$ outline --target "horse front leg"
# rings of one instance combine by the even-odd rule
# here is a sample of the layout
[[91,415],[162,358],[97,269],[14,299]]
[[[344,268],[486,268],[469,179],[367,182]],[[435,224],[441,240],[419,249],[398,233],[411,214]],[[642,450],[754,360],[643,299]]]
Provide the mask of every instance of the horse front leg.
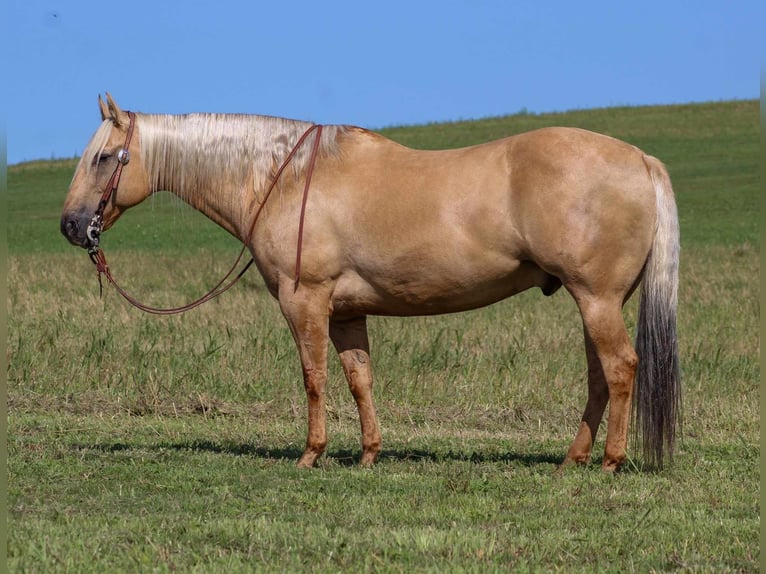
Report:
[[330,321],[330,337],[339,355],[348,384],[357,405],[362,433],[362,443],[363,451],[361,459],[361,466],[371,466],[375,461],[380,451],[381,445],[381,436],[372,396],[373,379],[370,361],[368,336],[367,331],[366,316],[340,322],[336,321]]
[[282,312],[288,323],[299,352],[302,368],[304,386],[308,403],[308,430],[305,450],[296,465],[310,469],[324,452],[327,444],[326,425],[326,405],[325,400],[327,376],[327,351],[329,335],[329,295],[320,289],[312,289],[301,286],[295,293],[291,282],[288,288],[280,289],[279,301]]

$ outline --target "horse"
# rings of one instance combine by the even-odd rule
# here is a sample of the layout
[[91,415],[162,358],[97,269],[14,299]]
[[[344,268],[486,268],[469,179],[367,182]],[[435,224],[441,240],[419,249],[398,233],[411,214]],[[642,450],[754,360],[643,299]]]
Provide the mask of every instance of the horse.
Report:
[[[661,468],[672,462],[680,422],[681,388],[676,322],[680,241],[677,209],[669,176],[662,162],[625,142],[580,128],[546,127],[469,147],[430,151],[411,149],[361,127],[331,124],[309,134],[314,123],[259,115],[217,114],[156,115],[122,111],[110,94],[98,99],[102,122],[88,143],[77,166],[63,208],[61,231],[72,244],[91,249],[99,239],[92,226],[98,210],[98,232],[109,229],[126,210],[160,190],[171,192],[245,243],[271,295],[276,299],[297,347],[308,405],[308,432],[299,467],[313,467],[327,445],[325,395],[329,341],[335,347],[359,414],[363,466],[373,465],[381,450],[381,435],[374,402],[367,320],[369,315],[410,316],[460,312],[485,306],[536,286],[549,296],[563,286],[574,299],[582,319],[587,367],[587,402],[577,430],[561,465],[588,464],[606,405],[610,403],[602,469],[614,473],[626,460],[630,420],[647,467]],[[640,284],[641,291],[634,348],[622,317],[623,306]],[[105,185],[116,188],[106,200],[101,193]]]

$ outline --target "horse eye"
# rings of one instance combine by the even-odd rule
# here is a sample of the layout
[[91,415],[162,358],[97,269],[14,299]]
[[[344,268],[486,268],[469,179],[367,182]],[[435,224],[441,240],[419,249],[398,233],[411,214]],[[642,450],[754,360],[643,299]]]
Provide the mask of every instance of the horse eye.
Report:
[[108,160],[112,157],[111,153],[104,152],[94,158],[93,164],[96,165],[100,164],[100,163]]

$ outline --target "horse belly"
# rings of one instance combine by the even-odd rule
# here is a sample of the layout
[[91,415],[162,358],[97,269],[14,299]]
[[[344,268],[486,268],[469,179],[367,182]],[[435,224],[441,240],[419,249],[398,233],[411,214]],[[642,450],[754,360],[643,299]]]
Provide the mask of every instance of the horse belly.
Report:
[[556,280],[530,261],[509,261],[503,268],[479,269],[472,265],[457,269],[436,269],[426,261],[419,260],[416,267],[410,268],[408,273],[401,273],[402,265],[391,266],[401,271],[394,273],[379,273],[375,274],[353,271],[344,274],[337,280],[332,299],[333,315],[338,316],[353,316],[363,314],[399,316],[430,315],[459,312],[486,306],[535,286],[547,290]]

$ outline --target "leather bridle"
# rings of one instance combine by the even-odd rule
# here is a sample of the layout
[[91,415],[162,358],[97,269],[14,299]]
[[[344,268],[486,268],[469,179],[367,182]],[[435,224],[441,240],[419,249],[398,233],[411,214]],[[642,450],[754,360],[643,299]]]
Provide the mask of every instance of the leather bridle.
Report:
[[133,135],[135,124],[135,113],[131,112],[127,112],[129,119],[129,124],[124,145],[117,154],[117,164],[111,176],[106,184],[94,215],[86,231],[86,235],[90,243],[88,251],[92,259],[94,255],[99,249],[99,241],[103,226],[103,213],[105,208],[112,196],[117,190],[124,166],[128,164],[130,160],[129,148]]
[[124,145],[117,155],[117,165],[105,187],[94,215],[85,233],[90,243],[88,253],[97,270],[100,289],[102,288],[101,279],[102,274],[130,304],[146,312],[159,315],[170,315],[184,312],[194,308],[216,297],[231,288],[244,274],[254,262],[253,258],[231,279],[252,239],[256,223],[270,195],[284,170],[311,133],[316,132],[306,173],[299,220],[294,285],[296,292],[300,283],[301,258],[303,238],[305,211],[309,189],[315,165],[323,127],[319,124],[312,124],[303,134],[278,169],[255,214],[238,256],[228,272],[208,293],[186,305],[170,308],[153,307],[142,303],[125,291],[114,279],[102,249],[99,245],[100,235],[103,229],[103,214],[107,204],[117,191],[123,169],[130,161],[129,149],[135,125],[135,113],[128,112],[129,124]]

